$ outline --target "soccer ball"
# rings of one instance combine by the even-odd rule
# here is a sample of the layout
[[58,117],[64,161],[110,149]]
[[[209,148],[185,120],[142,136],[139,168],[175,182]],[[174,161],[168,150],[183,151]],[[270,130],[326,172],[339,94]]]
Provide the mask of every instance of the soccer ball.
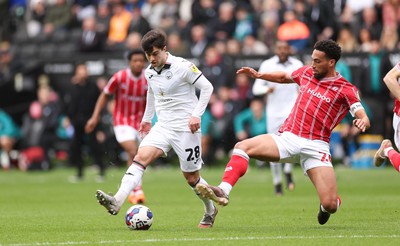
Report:
[[150,209],[147,207],[143,205],[134,205],[129,208],[126,213],[125,218],[126,225],[127,225],[129,229],[134,230],[147,230],[151,227],[153,220],[153,215]]

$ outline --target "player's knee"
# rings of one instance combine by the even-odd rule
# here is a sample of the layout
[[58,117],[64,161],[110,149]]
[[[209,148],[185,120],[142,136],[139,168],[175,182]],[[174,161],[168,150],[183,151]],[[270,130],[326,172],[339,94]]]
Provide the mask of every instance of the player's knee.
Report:
[[196,185],[198,181],[198,177],[192,176],[193,175],[185,177],[188,184],[193,187],[194,186]]
[[234,148],[237,149],[239,149],[245,152],[247,152],[248,148],[246,143],[244,139],[243,141],[241,141],[235,144]]
[[322,207],[323,205],[324,209],[330,213],[334,213],[336,212],[338,208],[337,205],[338,207],[337,197],[331,197],[333,198],[329,198],[325,199],[322,203]]

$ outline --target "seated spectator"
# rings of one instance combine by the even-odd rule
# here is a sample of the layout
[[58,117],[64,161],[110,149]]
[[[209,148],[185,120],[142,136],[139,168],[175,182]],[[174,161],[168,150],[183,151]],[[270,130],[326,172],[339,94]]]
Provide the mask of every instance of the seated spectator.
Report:
[[268,54],[268,48],[265,44],[258,40],[252,35],[248,35],[244,38],[243,43],[242,53],[245,55],[264,55]]
[[125,44],[126,49],[128,50],[141,49],[141,43],[142,35],[140,33],[136,32],[132,32],[131,34],[130,32],[126,39]]
[[236,24],[234,34],[234,38],[240,41],[244,41],[245,38],[250,35],[254,35],[255,33],[255,29],[252,14],[245,8],[247,7],[239,7],[236,12],[235,14],[236,18]]
[[82,34],[79,41],[79,50],[82,52],[97,52],[102,51],[103,48],[104,38],[101,33],[97,32],[96,29],[96,19],[93,17],[88,17],[83,20],[82,27]]
[[108,4],[104,2],[100,2],[98,6],[97,5],[96,17],[95,15],[96,21],[96,31],[100,33],[105,37],[108,35],[110,22],[111,17],[110,10]]
[[261,26],[259,29],[258,37],[259,35],[260,39],[260,40],[264,42],[270,50],[274,50],[276,41],[277,40],[276,35],[278,24],[278,20],[279,18],[277,14],[273,12],[270,13],[264,13],[261,17]]
[[134,7],[132,11],[132,19],[130,23],[129,29],[129,33],[135,32],[140,34],[142,36],[146,34],[147,32],[151,30],[150,24],[149,23],[146,18],[142,16],[141,9],[138,7]]
[[59,122],[60,112],[60,108],[52,90],[48,85],[43,85],[38,88],[37,95],[38,100],[31,103],[28,114],[27,112],[23,117],[22,134],[23,141],[22,142],[22,149],[20,161],[20,167],[22,170],[33,169],[41,169],[46,170],[52,167],[52,155],[50,152],[53,150],[53,146],[57,139],[57,130]]
[[96,6],[98,2],[98,0],[76,0],[72,1],[74,2],[72,6],[72,14],[75,19],[76,19],[78,23],[80,23],[85,19],[93,17],[96,15]]
[[50,35],[55,32],[58,31],[62,32],[67,30],[70,24],[72,19],[71,6],[67,0],[56,0],[54,4],[55,5],[50,5],[46,11],[45,17],[44,20],[45,25],[44,26],[44,33],[49,36]]
[[201,57],[206,48],[209,44],[206,33],[206,29],[204,25],[196,25],[192,27],[191,32],[191,40],[190,47],[191,55],[195,57]]
[[44,0],[32,0],[28,6],[26,14],[26,32],[27,30],[28,37],[32,38],[36,37],[42,33],[43,33],[43,29],[46,11],[46,7],[45,2]]
[[182,39],[178,32],[173,32],[168,35],[168,41],[167,39],[168,46],[168,50],[173,54],[177,56],[186,57],[190,56],[190,52],[188,44],[182,40]]
[[310,31],[306,24],[298,20],[297,19],[295,13],[291,10],[287,10],[284,15],[284,22],[278,28],[277,33],[277,37],[279,40],[286,41],[290,44],[289,45],[297,51],[304,49],[307,45],[308,39],[310,36]]
[[169,32],[176,30],[179,30],[178,26],[179,16],[178,14],[179,10],[179,2],[181,1],[175,0],[166,0],[166,5],[162,14],[160,23],[159,28],[163,29],[164,31]]
[[234,125],[236,138],[240,141],[248,138],[267,133],[266,124],[267,126],[266,117],[266,111],[264,107],[264,102],[259,98],[255,98],[250,102],[250,107],[245,109],[236,115],[234,119]]
[[372,47],[372,39],[370,31],[366,28],[363,28],[359,31],[358,38],[360,46],[360,51],[363,52],[370,52]]
[[10,155],[17,141],[20,137],[20,130],[11,117],[8,113],[1,109],[0,110],[0,164],[4,170],[8,170],[11,166],[11,162]]
[[112,6],[112,10],[113,14],[110,20],[109,30],[107,40],[107,47],[111,49],[120,48],[122,47],[128,34],[129,29],[132,18],[132,14],[125,9],[125,2],[122,0],[115,0]]
[[9,42],[0,42],[0,85],[12,82],[14,81],[14,77],[17,72],[21,69],[21,63],[16,59],[15,59]]
[[238,40],[234,39],[228,39],[226,43],[226,53],[229,55],[234,56],[238,56],[242,54],[242,46],[240,42]]
[[235,11],[235,7],[233,3],[229,1],[225,1],[219,5],[217,18],[208,19],[205,23],[208,29],[208,39],[212,41],[219,40],[226,40],[233,37],[231,36],[235,33],[236,24]]
[[159,28],[161,24],[162,17],[167,5],[164,0],[147,0],[143,5],[141,9],[141,12],[144,18],[146,18],[149,23],[151,28]]
[[357,40],[350,28],[345,26],[346,27],[341,28],[339,32],[337,42],[341,48],[343,53],[346,53],[357,52],[359,49]]
[[383,29],[380,39],[380,43],[383,50],[388,51],[393,51],[399,47],[398,43],[399,39],[398,33],[396,29],[390,26],[385,26]]

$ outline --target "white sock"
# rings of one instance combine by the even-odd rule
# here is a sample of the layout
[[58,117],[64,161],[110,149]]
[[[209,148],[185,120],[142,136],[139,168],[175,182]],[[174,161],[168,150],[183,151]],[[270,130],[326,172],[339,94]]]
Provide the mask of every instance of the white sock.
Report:
[[273,184],[275,185],[283,183],[282,182],[282,168],[281,163],[274,162],[270,162],[270,167],[272,175],[273,180]]
[[393,149],[395,148],[391,147],[387,147],[389,148],[385,148],[384,151],[384,157],[388,157],[388,152]]
[[144,172],[143,168],[135,164],[132,164],[127,170],[125,174],[122,179],[120,188],[119,189],[115,195],[116,200],[119,206],[123,206],[122,205],[130,193],[140,182],[142,178]]
[[221,182],[219,186],[217,187],[221,188],[224,193],[225,193],[228,197],[232,189],[232,187],[229,183],[225,182]]
[[[215,208],[212,201],[210,199],[204,198],[199,195],[194,187],[192,187],[192,188],[197,196],[201,199],[204,204],[205,212],[207,214],[212,215],[214,213],[215,209]],[[201,176],[198,183],[204,184],[208,185],[208,184]]]
[[285,174],[292,173],[293,165],[294,164],[289,163],[285,163],[284,166],[284,172]]
[[322,211],[326,213],[327,212],[322,205],[322,203],[320,206]]

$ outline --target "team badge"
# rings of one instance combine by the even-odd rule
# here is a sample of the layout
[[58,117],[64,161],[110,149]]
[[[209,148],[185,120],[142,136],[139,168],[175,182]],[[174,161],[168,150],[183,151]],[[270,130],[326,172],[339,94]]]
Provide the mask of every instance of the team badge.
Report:
[[190,67],[194,74],[195,72],[196,74],[200,72],[198,68],[192,63]]
[[165,75],[166,79],[170,80],[173,76],[172,72],[170,71],[168,71],[168,73],[167,71]]
[[164,96],[165,94],[161,89],[159,94],[161,95],[159,96]]

